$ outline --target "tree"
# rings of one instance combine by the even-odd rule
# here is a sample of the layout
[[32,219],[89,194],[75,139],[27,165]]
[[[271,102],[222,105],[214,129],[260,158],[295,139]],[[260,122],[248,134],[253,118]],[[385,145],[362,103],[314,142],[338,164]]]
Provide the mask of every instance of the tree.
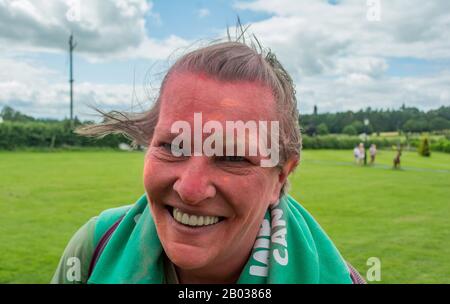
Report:
[[348,125],[344,127],[342,132],[345,134],[350,135],[356,135],[357,133],[357,132],[356,128],[352,125]]
[[[425,112],[413,107],[407,107],[405,105],[396,110],[389,109],[387,110],[369,108],[355,112],[350,111],[334,113],[318,113],[302,115],[302,126],[306,127],[312,124],[316,127],[322,123],[326,124],[330,133],[342,133],[345,126],[353,124],[358,133],[384,132],[394,131],[417,132],[441,130],[450,128],[450,106],[443,107]],[[362,121],[366,118],[370,120],[370,125],[366,126],[362,125]]]
[[317,129],[314,124],[309,124],[306,129],[305,132],[308,136],[315,136],[317,133]]
[[437,130],[441,130],[450,129],[450,121],[447,120],[441,117],[436,117],[432,119],[431,120],[429,123],[430,130],[436,131]]
[[329,134],[329,130],[326,124],[324,123],[322,123],[317,126],[317,134],[321,135],[325,135]]
[[23,122],[28,121],[32,121],[36,120],[34,118],[23,114],[18,111],[16,111],[12,108],[8,106],[4,106],[0,114],[4,121],[14,121]]
[[360,134],[364,132],[364,124],[360,121],[354,121],[352,124],[352,125],[355,129],[356,130],[356,134]]
[[419,148],[418,149],[418,153],[423,156],[428,157],[432,154],[431,153],[429,141],[428,137],[423,137],[420,142]]
[[403,130],[409,132],[418,132],[427,131],[428,129],[428,124],[425,120],[419,119],[408,119],[403,125]]

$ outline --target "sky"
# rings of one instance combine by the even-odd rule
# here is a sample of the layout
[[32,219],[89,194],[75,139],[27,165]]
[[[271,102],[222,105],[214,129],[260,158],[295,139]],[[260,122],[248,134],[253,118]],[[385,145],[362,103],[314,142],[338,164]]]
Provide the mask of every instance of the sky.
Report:
[[316,104],[320,113],[356,110],[369,107],[373,109],[397,109],[403,104],[425,110],[450,105],[450,0],[392,0],[191,0],[0,0],[0,109],[7,105],[34,117],[63,119],[69,116],[69,70],[68,39],[71,32],[77,44],[74,53],[74,113],[81,119],[96,120],[95,112],[88,106],[95,106],[105,110],[143,111],[148,109],[157,94],[161,76],[178,56],[216,39],[225,39],[227,26],[233,29],[238,15],[250,34],[254,34],[263,45],[273,51],[294,79],[300,112],[308,115]]

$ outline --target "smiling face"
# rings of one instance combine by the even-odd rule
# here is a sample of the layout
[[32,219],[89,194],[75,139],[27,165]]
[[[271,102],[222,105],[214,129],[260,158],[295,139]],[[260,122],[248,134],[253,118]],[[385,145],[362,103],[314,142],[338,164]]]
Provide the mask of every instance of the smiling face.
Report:
[[218,121],[225,127],[225,121],[276,121],[275,101],[269,88],[255,83],[243,82],[223,82],[204,75],[188,73],[174,73],[169,78],[162,93],[159,119],[145,159],[144,174],[144,184],[159,238],[168,257],[176,266],[182,281],[188,278],[207,279],[211,282],[216,281],[236,281],[249,256],[264,215],[269,206],[277,201],[285,178],[278,168],[265,168],[260,166],[260,156],[243,157],[217,156],[174,156],[171,152],[170,146],[172,139],[178,134],[171,134],[171,126],[176,121],[188,121],[193,131],[194,113],[202,113],[203,124],[210,120]]

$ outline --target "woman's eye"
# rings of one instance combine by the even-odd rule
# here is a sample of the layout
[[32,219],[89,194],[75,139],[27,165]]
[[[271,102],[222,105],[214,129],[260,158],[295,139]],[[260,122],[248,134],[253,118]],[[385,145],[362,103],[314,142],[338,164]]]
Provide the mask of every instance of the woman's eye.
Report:
[[169,151],[171,151],[171,146],[173,146],[169,143],[161,143],[161,144],[160,146]]
[[183,147],[172,146],[172,144],[170,143],[161,143],[160,146],[161,147],[167,152],[174,156],[182,156],[183,152],[184,152],[182,148]]
[[238,156],[224,156],[219,158],[220,161],[235,162],[239,162],[248,161],[244,158],[246,157]]

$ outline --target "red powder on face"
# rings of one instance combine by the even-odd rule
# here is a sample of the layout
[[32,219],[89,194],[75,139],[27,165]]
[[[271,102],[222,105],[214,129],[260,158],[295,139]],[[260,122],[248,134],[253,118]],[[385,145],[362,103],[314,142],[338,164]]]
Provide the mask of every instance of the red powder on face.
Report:
[[229,98],[225,98],[221,100],[220,103],[221,106],[230,107],[235,107],[239,105],[239,102],[236,100]]
[[207,75],[208,74],[201,72],[197,72],[199,73],[193,74],[199,79],[197,80],[202,80],[204,81],[210,79],[211,77]]
[[[196,95],[196,97],[207,96],[209,102],[212,96],[221,106],[230,107],[236,107],[237,110],[244,100],[245,104],[250,100],[257,105],[258,108],[263,107],[267,108],[262,112],[272,111],[275,105],[275,99],[272,90],[267,86],[258,82],[246,81],[222,81],[203,72],[173,72],[169,78],[165,86],[164,93],[168,98],[163,98],[170,102],[174,100],[173,93],[179,95],[172,90],[183,89],[183,97],[190,93]],[[190,83],[188,87],[185,86]],[[216,103],[214,106],[217,107]]]

